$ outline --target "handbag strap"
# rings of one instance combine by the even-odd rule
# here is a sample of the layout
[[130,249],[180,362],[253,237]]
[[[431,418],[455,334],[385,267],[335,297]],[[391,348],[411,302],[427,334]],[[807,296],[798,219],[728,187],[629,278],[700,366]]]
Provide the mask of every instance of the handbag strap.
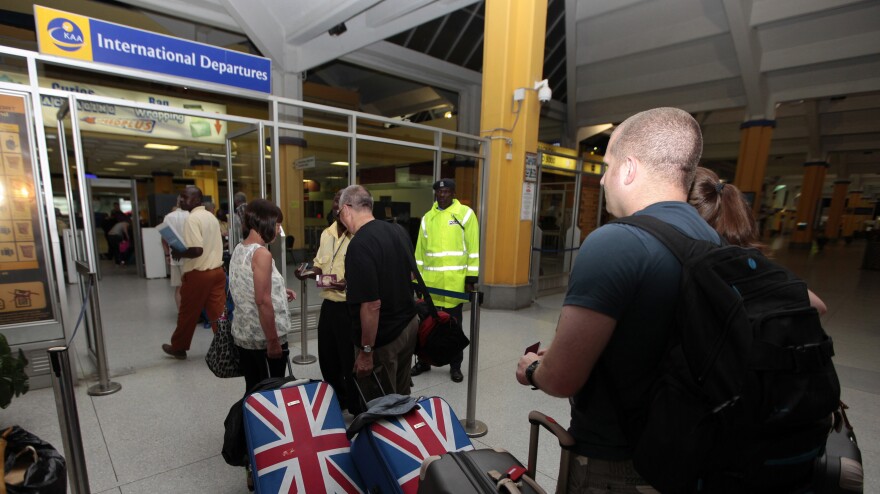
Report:
[[398,241],[397,243],[398,247],[402,249],[405,256],[409,262],[411,270],[415,277],[418,284],[418,289],[429,309],[431,315],[436,318],[438,317],[438,311],[424,282],[417,265],[413,254],[403,244],[403,238],[399,235],[397,235]]

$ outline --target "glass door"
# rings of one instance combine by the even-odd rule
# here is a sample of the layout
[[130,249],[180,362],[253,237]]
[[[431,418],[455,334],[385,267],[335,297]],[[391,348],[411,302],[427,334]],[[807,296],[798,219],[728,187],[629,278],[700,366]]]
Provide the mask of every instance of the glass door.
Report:
[[229,204],[229,231],[227,248],[231,254],[233,247],[243,240],[240,226],[235,218],[234,194],[243,193],[248,201],[257,198],[267,198],[266,191],[266,175],[264,170],[265,142],[263,125],[253,125],[237,124],[230,122],[228,132],[226,136],[226,168],[222,172],[228,180],[222,181],[218,176],[218,183],[225,183],[223,199]]
[[88,352],[95,362],[99,376],[99,383],[89,388],[88,392],[92,395],[104,395],[114,393],[122,388],[118,383],[110,382],[104,343],[99,294],[100,282],[94,220],[91,202],[91,190],[87,183],[82,148],[82,143],[75,100],[72,95],[62,105],[57,114],[58,141],[66,193],[70,215],[74,241],[73,260],[75,264],[80,294],[84,302],[82,323],[85,329]]
[[533,283],[536,294],[541,291],[564,288],[567,284],[575,252],[579,248],[581,237],[578,225],[578,218],[580,206],[580,160],[565,156],[539,152],[538,160],[541,164],[539,170],[538,190],[535,207],[533,242]]

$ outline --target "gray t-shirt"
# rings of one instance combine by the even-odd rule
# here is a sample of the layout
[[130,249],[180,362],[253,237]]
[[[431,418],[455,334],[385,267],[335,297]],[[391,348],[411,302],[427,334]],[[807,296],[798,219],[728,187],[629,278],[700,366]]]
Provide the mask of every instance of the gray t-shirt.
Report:
[[[263,247],[257,244],[247,244],[240,243],[235,248],[231,257],[229,271],[229,289],[235,304],[234,314],[232,324],[232,334],[236,345],[248,349],[266,349],[266,338],[260,323],[258,309],[255,302],[255,294],[252,264],[253,255],[256,250]],[[276,331],[282,344],[286,342],[286,336],[290,328],[284,278],[276,268],[273,259],[271,288],[272,300],[275,316]]]
[[[617,322],[613,335],[583,388],[572,399],[571,431],[576,440],[577,454],[609,460],[623,460],[631,457],[631,450],[620,424],[623,420],[638,420],[647,407],[648,393],[669,338],[678,291],[681,268],[676,258],[652,235],[634,226],[610,223],[598,229],[587,237],[579,252],[573,268],[564,304],[585,307],[615,318]],[[654,204],[634,214],[647,214],[668,222],[690,237],[720,243],[718,235],[689,204],[681,202],[663,202]]]

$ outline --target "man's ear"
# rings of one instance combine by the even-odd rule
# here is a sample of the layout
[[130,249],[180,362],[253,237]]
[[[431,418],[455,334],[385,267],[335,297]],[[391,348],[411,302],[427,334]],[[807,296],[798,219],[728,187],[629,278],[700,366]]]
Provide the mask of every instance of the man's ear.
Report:
[[635,179],[636,175],[638,171],[638,163],[635,159],[631,157],[627,157],[624,162],[622,171],[621,176],[625,185],[631,185]]

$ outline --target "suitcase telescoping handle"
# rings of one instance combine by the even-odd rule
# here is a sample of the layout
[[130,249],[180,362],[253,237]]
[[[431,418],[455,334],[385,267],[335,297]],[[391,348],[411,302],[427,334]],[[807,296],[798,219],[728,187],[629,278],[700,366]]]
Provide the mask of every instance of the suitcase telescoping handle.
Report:
[[527,475],[534,479],[536,474],[537,450],[539,434],[539,427],[542,426],[556,437],[561,448],[561,454],[558,481],[556,493],[565,493],[567,490],[567,486],[570,455],[575,443],[573,436],[552,418],[538,411],[532,411],[529,413],[530,431],[530,438],[527,469]]
[[[357,390],[360,400],[363,405],[365,411],[369,408],[364,394],[359,384],[357,375],[354,372],[351,377],[355,388]],[[371,375],[377,386],[382,396],[387,395],[374,369],[371,373]]]

